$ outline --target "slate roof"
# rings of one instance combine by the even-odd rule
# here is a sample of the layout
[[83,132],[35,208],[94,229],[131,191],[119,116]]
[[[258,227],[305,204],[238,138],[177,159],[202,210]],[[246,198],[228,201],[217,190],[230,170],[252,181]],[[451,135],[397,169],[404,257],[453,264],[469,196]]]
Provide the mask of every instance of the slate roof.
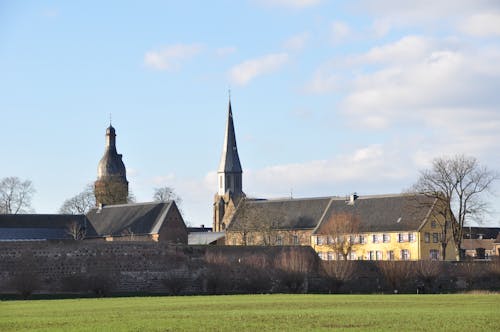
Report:
[[105,152],[98,165],[98,179],[103,179],[111,177],[118,177],[126,181],[126,169],[124,164],[122,160],[122,155],[117,153],[116,146],[116,138],[115,129],[110,125],[106,131],[106,145]]
[[321,228],[332,215],[342,213],[352,213],[359,217],[360,223],[360,232],[405,231],[418,230],[429,215],[434,199],[421,195],[414,195],[396,194],[394,195],[384,195],[362,196],[357,199],[354,205],[347,204],[346,199],[339,197],[308,198],[277,200],[247,200],[239,206],[232,219],[227,231],[240,231],[257,229],[263,225],[272,225],[273,229],[289,230],[294,229],[313,229],[315,233],[321,233]]
[[168,212],[176,204],[172,201],[167,202],[156,202],[146,203],[126,204],[105,206],[101,208],[97,208],[90,211],[86,215],[90,223],[94,228],[98,236],[106,236],[110,235],[117,236],[124,235],[125,232],[131,232],[134,234],[157,234]]
[[463,237],[469,239],[467,238],[478,239],[481,235],[483,239],[495,239],[500,233],[500,228],[496,227],[464,227],[463,232]]
[[196,232],[192,233],[189,233],[188,238],[188,245],[207,245],[212,243],[225,237],[225,232]]
[[316,227],[321,217],[332,198],[326,198],[283,199],[281,200],[245,200],[243,204],[238,207],[228,227],[228,231],[239,231],[244,230],[257,229],[263,225],[275,224],[277,229],[312,229]]
[[233,120],[232,110],[231,105],[231,101],[229,100],[228,112],[228,116],[224,141],[223,149],[219,166],[218,171],[220,173],[242,173],[242,170],[237,149],[236,139]]
[[408,231],[415,231],[419,229],[428,215],[435,199],[422,195],[393,194],[395,195],[380,195],[360,196],[353,205],[346,204],[346,200],[339,198],[332,199],[331,203],[326,211],[321,224],[316,231],[316,233],[321,233],[321,226],[325,225],[329,218],[335,214],[344,213],[352,213],[358,217],[360,223],[359,228],[360,232]]
[[0,241],[18,241],[22,240],[26,241],[35,240],[54,240],[73,239],[67,232],[67,229],[70,224],[75,221],[87,228],[92,233],[91,227],[87,222],[87,218],[83,215],[42,214],[4,214],[0,216]]

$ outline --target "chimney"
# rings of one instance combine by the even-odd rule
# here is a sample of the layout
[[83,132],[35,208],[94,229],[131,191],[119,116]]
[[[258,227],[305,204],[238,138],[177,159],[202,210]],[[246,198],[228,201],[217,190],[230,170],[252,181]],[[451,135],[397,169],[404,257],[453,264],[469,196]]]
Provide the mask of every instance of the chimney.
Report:
[[348,205],[350,205],[354,206],[355,202],[358,198],[359,197],[355,191],[354,193],[352,193],[346,201]]

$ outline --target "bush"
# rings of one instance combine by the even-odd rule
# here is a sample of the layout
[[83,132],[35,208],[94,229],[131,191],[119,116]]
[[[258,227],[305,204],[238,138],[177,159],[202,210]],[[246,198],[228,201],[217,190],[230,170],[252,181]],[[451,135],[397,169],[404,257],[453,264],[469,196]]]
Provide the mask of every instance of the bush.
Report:
[[401,292],[411,282],[411,278],[413,274],[412,265],[416,262],[404,261],[377,261],[377,266],[387,284],[392,292],[397,293]]
[[426,293],[433,293],[435,288],[435,283],[438,278],[442,273],[443,271],[441,262],[435,261],[415,261],[416,267],[416,276],[421,286],[419,288],[421,292]]
[[334,293],[339,291],[343,284],[347,281],[351,280],[355,273],[356,269],[356,262],[343,260],[338,260],[336,261],[322,261],[321,263],[322,273],[326,281],[329,293]]

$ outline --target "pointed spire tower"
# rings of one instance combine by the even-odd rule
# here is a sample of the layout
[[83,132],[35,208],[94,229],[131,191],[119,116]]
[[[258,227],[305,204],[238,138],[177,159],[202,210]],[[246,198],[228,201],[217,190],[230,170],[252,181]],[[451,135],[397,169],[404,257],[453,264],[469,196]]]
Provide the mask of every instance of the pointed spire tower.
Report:
[[218,180],[218,190],[214,200],[214,218],[213,231],[222,231],[228,226],[231,217],[244,194],[242,188],[242,170],[237,148],[235,131],[234,127],[231,100],[229,96],[228,113],[224,142],[221,158],[217,174]]

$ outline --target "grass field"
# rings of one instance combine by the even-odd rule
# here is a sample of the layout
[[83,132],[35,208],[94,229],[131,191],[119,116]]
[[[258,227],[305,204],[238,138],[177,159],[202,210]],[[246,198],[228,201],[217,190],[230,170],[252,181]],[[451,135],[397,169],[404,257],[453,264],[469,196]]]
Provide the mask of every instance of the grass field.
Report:
[[363,331],[390,330],[405,331],[409,330],[428,331],[444,330],[453,331],[498,331],[500,326],[500,295],[469,295],[458,295],[245,295],[223,296],[159,297],[144,297],[89,299],[14,301],[0,301],[0,331],[34,330],[39,331],[213,331],[291,331],[352,330]]

